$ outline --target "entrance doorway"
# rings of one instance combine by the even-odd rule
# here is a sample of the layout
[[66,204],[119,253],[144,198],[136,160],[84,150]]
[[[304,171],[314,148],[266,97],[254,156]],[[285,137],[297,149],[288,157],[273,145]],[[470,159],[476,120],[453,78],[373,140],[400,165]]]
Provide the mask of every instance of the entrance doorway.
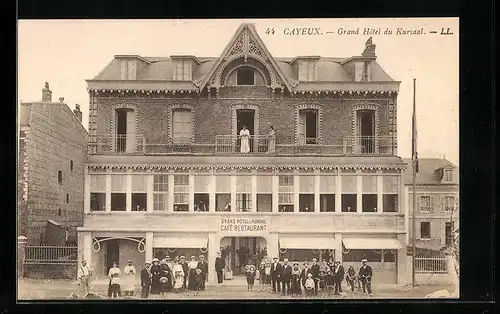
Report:
[[357,113],[357,123],[358,145],[361,153],[375,153],[375,112],[372,110],[358,110]]
[[118,240],[109,240],[105,242],[106,244],[106,262],[105,275],[107,275],[114,262],[119,262],[119,245]]
[[267,241],[261,237],[225,237],[221,239],[220,246],[223,259],[224,257],[226,268],[226,272],[231,271],[233,275],[244,275],[245,273],[244,266],[251,264],[258,267],[263,258],[267,257]]
[[254,142],[255,136],[254,138],[255,132],[255,110],[251,109],[236,109],[237,126],[236,131],[237,141],[235,149],[239,152],[241,145],[241,140],[239,137],[240,132],[245,125],[249,131],[250,135],[249,144],[250,152],[255,152],[254,148],[255,140]]
[[126,153],[130,153],[134,152],[135,148],[135,113],[133,110],[123,109],[116,109],[116,139],[115,143],[116,147],[116,152]]

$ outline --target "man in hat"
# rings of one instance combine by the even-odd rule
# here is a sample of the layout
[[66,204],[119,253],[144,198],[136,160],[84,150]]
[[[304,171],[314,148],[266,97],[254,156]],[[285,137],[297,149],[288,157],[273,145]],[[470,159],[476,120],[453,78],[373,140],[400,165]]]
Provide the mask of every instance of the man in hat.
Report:
[[371,284],[372,274],[372,268],[368,265],[367,264],[367,259],[363,257],[362,262],[362,266],[360,267],[359,274],[363,289],[363,292],[368,294],[372,296]]
[[288,264],[288,259],[284,258],[282,267],[281,269],[280,280],[282,284],[282,295],[286,295],[290,293],[290,283],[292,275],[292,269],[291,265]]
[[[278,258],[274,256],[273,261],[271,265],[271,277],[272,287],[272,291],[275,292],[277,291],[278,293],[281,291],[280,284],[280,277],[279,279],[282,269],[282,265],[278,262]],[[276,287],[277,285],[277,289],[276,291]]]
[[197,269],[200,269],[202,273],[201,274],[200,290],[205,290],[205,283],[207,278],[208,272],[208,264],[205,260],[205,256],[204,255],[200,255],[199,258],[200,259],[197,266]]
[[148,261],[145,262],[145,266],[141,271],[141,285],[142,289],[141,296],[143,298],[148,298],[152,281],[152,276],[150,268],[152,264]]
[[221,252],[217,252],[217,256],[215,262],[215,268],[217,275],[217,279],[219,284],[223,283],[223,270],[225,266],[225,262],[223,258],[221,256]]
[[319,281],[320,279],[320,267],[317,263],[317,259],[315,258],[312,259],[312,264],[309,271],[312,275],[312,279],[313,279],[315,283],[314,292],[316,296],[318,292]]
[[184,272],[184,279],[183,286],[183,290],[186,290],[187,288],[187,284],[186,286],[188,276],[189,274],[189,268],[185,258],[185,256],[180,256],[179,260],[179,264],[181,265]]
[[342,288],[341,284],[345,273],[344,268],[340,261],[341,260],[336,259],[334,265],[334,271],[333,275],[334,283],[334,294],[337,295],[342,295]]

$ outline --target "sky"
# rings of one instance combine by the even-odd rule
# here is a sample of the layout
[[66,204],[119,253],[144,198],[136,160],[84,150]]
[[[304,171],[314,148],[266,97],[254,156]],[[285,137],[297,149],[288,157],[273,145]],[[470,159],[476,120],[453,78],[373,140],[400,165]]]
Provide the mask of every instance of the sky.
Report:
[[[416,96],[419,158],[445,158],[458,165],[459,155],[459,22],[457,18],[432,18],[402,19],[263,19],[185,20],[18,20],[18,102],[40,101],[44,82],[49,82],[54,102],[63,97],[72,110],[77,102],[83,113],[83,125],[88,128],[88,108],[89,98],[85,79],[93,79],[116,55],[133,54],[148,57],[167,57],[173,55],[193,55],[205,57],[219,57],[241,23],[254,23],[258,33],[271,54],[276,57],[291,57],[307,55],[318,55],[328,57],[348,57],[361,54],[370,35],[363,34],[365,27],[381,31],[371,35],[376,48],[377,61],[393,79],[401,82],[398,98],[398,154],[402,157],[411,157],[411,123],[413,99],[413,79],[416,78]],[[319,28],[320,35],[290,35],[292,28]],[[418,31],[423,29],[423,34],[402,34],[401,30],[413,30]],[[359,29],[359,34],[344,34],[348,30]],[[386,29],[392,30],[392,34],[385,33]]]

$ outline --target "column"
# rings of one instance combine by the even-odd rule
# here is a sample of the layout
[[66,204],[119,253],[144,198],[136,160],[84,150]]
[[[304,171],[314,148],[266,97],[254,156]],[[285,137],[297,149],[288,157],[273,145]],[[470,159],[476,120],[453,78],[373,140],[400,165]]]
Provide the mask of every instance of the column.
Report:
[[315,172],[314,181],[314,211],[316,212],[320,212],[320,173],[319,169],[317,169],[313,172]]
[[[97,266],[92,263],[92,241],[91,232],[87,231],[83,232],[80,233],[82,233],[83,241],[83,255],[82,260],[86,260],[88,265],[92,268],[97,268],[95,267]],[[101,248],[102,250],[102,245]]]
[[340,233],[336,233],[335,235],[335,239],[337,243],[337,247],[335,249],[335,259],[339,259],[341,263],[343,262],[343,258],[342,241],[342,234]]
[[363,194],[362,185],[362,177],[361,175],[357,175],[356,178],[356,183],[357,189],[356,187],[357,195],[357,212],[360,213],[362,212],[362,192]]
[[146,207],[147,212],[152,212],[154,209],[154,175],[152,174],[146,176],[146,181],[147,201],[147,209]]
[[153,232],[146,232],[145,255],[145,261],[151,262],[153,258]]
[[132,176],[131,171],[129,168],[126,175],[126,211],[129,212],[131,211],[132,207]]
[[193,212],[194,210],[194,174],[190,173],[189,176],[189,212]]
[[231,212],[235,212],[236,210],[236,183],[237,179],[234,173],[230,175],[230,185],[231,203]]
[[275,257],[279,257],[279,238],[277,233],[269,233],[266,237],[266,241],[268,258],[271,259]]
[[257,210],[257,174],[255,169],[252,170],[251,179],[251,208],[251,212],[256,212]]
[[216,178],[214,174],[215,173],[213,169],[211,171],[209,187],[208,186],[209,192],[209,212],[215,212],[216,208]]
[[399,191],[398,200],[397,205],[398,203],[398,213],[408,215],[408,211],[406,210],[410,207],[408,202],[409,198],[408,189],[406,189],[400,173],[397,177],[398,179],[398,184],[400,188]]
[[293,192],[294,208],[294,212],[299,212],[299,207],[300,203],[299,199],[300,187],[300,176],[296,175],[294,175],[293,184]]
[[400,183],[400,187],[401,185],[404,192],[400,192],[400,196],[403,196],[403,200],[399,203],[398,201],[399,213],[401,213],[401,207],[403,207],[405,220],[406,244],[409,244],[409,238],[410,226],[409,215],[410,217],[409,210],[410,206],[409,201],[409,188]]
[[280,211],[278,209],[279,197],[279,178],[277,175],[273,174],[272,179],[272,212],[276,213]]
[[377,190],[377,212],[379,213],[383,212],[383,179],[384,177],[380,175],[378,175],[376,176]]
[[[404,234],[398,234],[397,237],[401,244],[402,244],[402,248],[397,250],[396,257],[397,282],[399,284],[406,284],[409,277],[407,272],[412,270],[411,269],[407,269],[408,261],[407,250],[407,246],[405,245],[406,235]],[[411,274],[410,277],[411,279]]]
[[340,172],[335,178],[335,212],[341,212],[342,206],[341,202],[342,198],[341,199],[342,191],[342,178],[340,174]]
[[211,285],[217,285],[217,278],[215,270],[215,260],[217,252],[220,250],[220,241],[221,241],[220,237],[217,233],[213,232],[212,232],[208,234],[208,250],[207,255],[208,269],[208,284]]
[[89,174],[88,168],[89,167],[85,166],[84,171],[84,214],[86,214],[90,213],[91,208],[90,210],[91,203],[90,199],[91,193],[91,178]]
[[174,206],[174,175],[171,170],[170,173],[168,175],[168,192],[167,203],[168,201],[167,208],[167,212],[173,212]]
[[106,209],[104,209],[108,212],[111,211],[111,178],[110,169],[108,169],[108,173],[106,175]]

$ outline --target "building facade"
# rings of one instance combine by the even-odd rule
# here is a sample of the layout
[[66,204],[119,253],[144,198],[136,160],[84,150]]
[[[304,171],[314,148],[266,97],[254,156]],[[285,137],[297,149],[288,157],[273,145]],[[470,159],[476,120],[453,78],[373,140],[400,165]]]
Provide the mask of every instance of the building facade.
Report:
[[132,258],[138,266],[146,260],[167,255],[206,255],[209,263],[209,284],[216,280],[214,268],[216,252],[229,248],[248,252],[244,257],[236,253],[229,263],[236,270],[245,257],[261,254],[301,261],[316,257],[322,260],[333,256],[358,267],[362,257],[367,257],[374,268],[380,282],[406,282],[406,218],[402,172],[406,166],[397,153],[397,100],[399,82],[393,80],[376,61],[375,46],[369,38],[362,54],[348,58],[301,56],[294,58],[279,58],[271,55],[252,24],[241,24],[219,57],[172,56],[168,57],[117,56],[94,78],[87,81],[90,100],[89,121],[89,157],[85,168],[84,225],[79,230],[79,258],[88,260],[99,276],[104,276],[114,260],[122,264]]
[[21,103],[19,115],[19,144],[18,207],[18,234],[27,237],[28,244],[64,244],[72,242],[76,244],[77,238],[76,228],[83,225],[83,198],[84,164],[87,154],[87,132],[82,124],[82,115],[78,103],[73,111],[64,102],[62,97],[59,102],[52,102],[52,93],[47,82],[42,90],[42,102]]
[[[415,217],[416,247],[438,251],[444,248],[452,246],[454,240],[455,230],[459,228],[459,170],[457,166],[444,158],[419,158],[419,171],[416,177],[416,208]],[[412,224],[413,218],[413,195],[411,159],[405,159],[409,166],[404,174],[405,191],[409,216],[408,217],[409,221],[408,244],[412,246],[413,232]]]

